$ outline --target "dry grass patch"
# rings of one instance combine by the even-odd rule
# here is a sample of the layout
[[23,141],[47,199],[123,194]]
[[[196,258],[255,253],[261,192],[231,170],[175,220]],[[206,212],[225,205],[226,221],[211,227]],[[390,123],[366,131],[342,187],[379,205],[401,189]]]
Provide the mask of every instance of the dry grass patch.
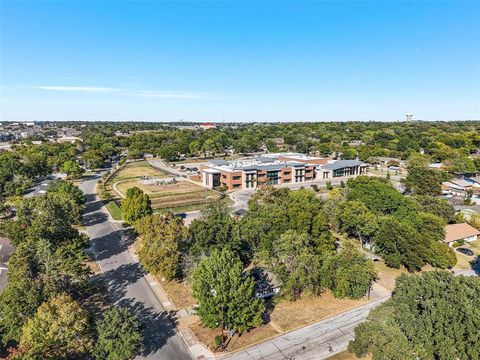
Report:
[[376,282],[381,286],[388,290],[393,291],[395,284],[396,278],[403,274],[408,274],[407,270],[403,268],[398,269],[392,268],[387,267],[384,262],[375,262],[375,267],[378,273],[378,278]]
[[[355,360],[359,359],[354,354],[347,351],[343,352],[328,358],[328,360]],[[371,360],[372,358],[370,354],[368,354],[364,357],[360,359],[364,360]]]
[[162,287],[170,300],[178,310],[187,308],[196,304],[196,300],[194,298],[192,294],[192,290],[190,285],[184,282],[179,282],[174,280],[170,281],[162,281],[157,275],[155,277],[157,281]]
[[162,178],[169,177],[168,175],[161,171],[152,167],[147,161],[141,161],[139,162],[133,162],[126,164],[123,168],[116,172],[114,176],[109,180],[110,183],[114,183],[123,180],[131,178],[139,178],[143,176],[147,176],[155,178]]
[[328,317],[365,304],[369,301],[367,300],[336,299],[330,291],[326,291],[320,296],[304,295],[298,300],[293,302],[282,300],[276,305],[273,311],[270,315],[271,320],[275,322],[284,332],[288,331],[314,323]]
[[91,261],[87,261],[86,263],[90,270],[93,274],[97,274],[100,273],[101,270],[97,262],[98,261],[93,260]]
[[[235,351],[264,341],[280,334],[267,324],[265,324],[244,333],[240,335],[236,334],[230,340],[224,351],[227,352]],[[200,342],[208,346],[211,350],[215,350],[214,342],[215,336],[220,335],[220,332],[218,328],[214,329],[207,328],[202,325],[200,319],[197,318],[197,321],[190,325],[190,330],[194,333],[198,340]]]
[[475,258],[473,257],[467,256],[458,252],[455,250],[454,249],[457,260],[456,266],[455,264],[454,269],[465,270],[471,269],[471,265],[470,262]]

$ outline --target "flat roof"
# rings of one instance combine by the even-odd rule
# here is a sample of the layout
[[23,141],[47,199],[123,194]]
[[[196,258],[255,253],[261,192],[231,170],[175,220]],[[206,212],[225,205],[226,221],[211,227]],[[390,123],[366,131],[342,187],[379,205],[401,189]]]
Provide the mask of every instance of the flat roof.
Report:
[[337,160],[337,161],[325,165],[320,168],[330,170],[336,170],[348,167],[367,165],[361,161],[353,160]]

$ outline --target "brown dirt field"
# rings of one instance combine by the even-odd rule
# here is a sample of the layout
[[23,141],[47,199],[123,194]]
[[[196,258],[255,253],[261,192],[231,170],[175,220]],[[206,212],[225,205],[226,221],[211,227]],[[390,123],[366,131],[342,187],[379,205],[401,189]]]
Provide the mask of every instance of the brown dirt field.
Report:
[[298,300],[293,302],[282,300],[276,305],[270,317],[284,332],[292,330],[321,320],[328,317],[353,308],[366,304],[369,300],[336,299],[330,291],[326,291],[320,296],[315,296],[307,295],[303,296]]

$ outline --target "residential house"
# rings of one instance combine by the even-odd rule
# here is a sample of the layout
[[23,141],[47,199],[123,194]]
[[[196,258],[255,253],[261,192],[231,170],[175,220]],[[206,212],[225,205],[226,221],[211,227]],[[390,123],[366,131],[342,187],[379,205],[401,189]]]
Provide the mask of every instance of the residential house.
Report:
[[451,246],[457,241],[461,241],[470,242],[477,240],[479,235],[480,235],[480,231],[470,225],[466,223],[462,223],[458,224],[450,224],[446,225],[445,230],[445,237],[444,242]]

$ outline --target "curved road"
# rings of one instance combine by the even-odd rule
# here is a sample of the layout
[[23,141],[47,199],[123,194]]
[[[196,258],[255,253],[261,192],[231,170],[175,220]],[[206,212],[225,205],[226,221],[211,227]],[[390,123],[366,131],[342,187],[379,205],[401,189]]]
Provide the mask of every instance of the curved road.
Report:
[[108,212],[96,195],[95,190],[99,175],[83,182],[80,187],[87,197],[86,209],[84,215],[84,223],[92,244],[93,251],[102,272],[96,278],[106,284],[109,297],[113,303],[127,307],[139,317],[144,327],[144,346],[141,354],[135,359],[187,360],[191,359],[183,341],[177,333],[174,324],[174,314],[166,312],[149,285],[140,266],[132,257],[127,248],[124,231],[109,219]]

